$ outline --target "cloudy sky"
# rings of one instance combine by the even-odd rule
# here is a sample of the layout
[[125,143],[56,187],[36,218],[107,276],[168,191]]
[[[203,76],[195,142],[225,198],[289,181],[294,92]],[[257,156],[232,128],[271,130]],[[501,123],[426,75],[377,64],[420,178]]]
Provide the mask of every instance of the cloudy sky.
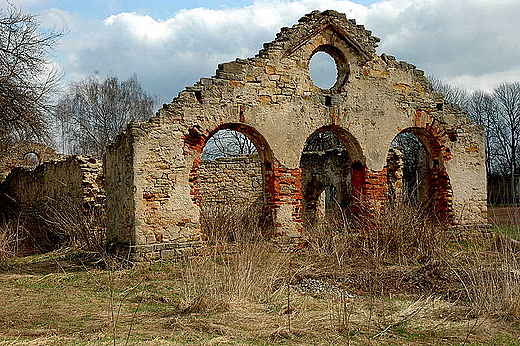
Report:
[[[136,73],[147,92],[156,95],[159,103],[168,102],[183,88],[194,83],[201,77],[213,76],[218,63],[253,56],[267,42],[272,40],[281,27],[293,25],[303,15],[313,10],[336,9],[363,24],[381,39],[378,52],[396,56],[398,60],[404,60],[447,82],[470,89],[491,89],[500,82],[520,80],[520,27],[517,17],[520,12],[520,1],[516,0],[315,0],[161,0],[9,0],[13,4],[38,15],[42,23],[68,32],[57,49],[54,57],[64,71],[66,81],[81,79],[93,74],[104,75],[111,74],[125,79]],[[0,0],[0,7],[8,6],[6,0]]]

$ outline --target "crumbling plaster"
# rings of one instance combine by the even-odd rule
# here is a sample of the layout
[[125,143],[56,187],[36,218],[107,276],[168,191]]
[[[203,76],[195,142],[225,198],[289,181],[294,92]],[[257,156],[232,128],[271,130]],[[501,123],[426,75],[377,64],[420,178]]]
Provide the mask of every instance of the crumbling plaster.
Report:
[[[135,245],[155,244],[196,240],[200,234],[197,177],[201,151],[208,138],[220,128],[237,129],[250,137],[257,146],[263,164],[266,205],[272,209],[278,234],[297,237],[301,229],[301,155],[307,139],[316,131],[323,128],[333,129],[343,141],[353,162],[362,163],[364,171],[359,193],[368,199],[384,200],[387,188],[385,165],[392,140],[401,130],[414,129],[425,143],[436,171],[432,173],[432,180],[445,180],[444,208],[449,209],[450,222],[465,224],[486,223],[486,181],[484,159],[484,141],[482,128],[472,123],[464,112],[433,91],[423,72],[390,56],[376,54],[377,38],[362,26],[334,11],[313,11],[291,28],[285,28],[254,57],[221,64],[213,78],[203,78],[193,86],[185,89],[170,104],[165,104],[149,122],[130,125],[108,152],[105,166],[109,237],[112,241]],[[335,59],[338,69],[338,83],[330,90],[322,90],[313,84],[308,68],[309,60],[316,51],[325,51]]]

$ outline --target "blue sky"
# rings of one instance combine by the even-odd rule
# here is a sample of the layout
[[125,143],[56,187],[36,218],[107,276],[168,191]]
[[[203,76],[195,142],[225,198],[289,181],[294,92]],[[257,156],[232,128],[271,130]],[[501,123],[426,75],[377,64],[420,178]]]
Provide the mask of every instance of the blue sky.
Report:
[[[106,75],[111,74],[126,79],[135,73],[149,93],[156,95],[160,103],[169,102],[180,90],[196,82],[199,78],[213,76],[218,63],[252,56],[267,42],[272,40],[281,27],[294,25],[301,16],[315,9],[334,9],[363,24],[381,39],[378,53],[386,53],[411,63],[447,82],[470,89],[491,89],[500,82],[520,79],[520,26],[516,17],[520,10],[520,0],[387,0],[383,1],[311,0],[238,0],[194,1],[81,0],[9,0],[13,4],[38,15],[44,25],[62,28],[68,32],[55,52],[56,63],[63,70],[66,82],[81,79],[93,74]],[[0,8],[8,6],[6,0],[0,0]]]
[[[253,4],[253,0],[220,0],[216,1],[204,0],[177,1],[153,0],[144,1],[140,0],[71,0],[49,0],[40,2],[32,1],[26,1],[25,8],[38,12],[42,12],[49,8],[61,8],[76,14],[80,14],[86,18],[91,19],[103,19],[115,13],[122,12],[134,12],[145,15],[149,15],[160,20],[166,20],[171,14],[184,9],[191,9],[200,7],[217,10],[249,6]],[[353,2],[367,6],[375,2],[375,0],[358,0]],[[24,1],[19,2],[24,4]]]

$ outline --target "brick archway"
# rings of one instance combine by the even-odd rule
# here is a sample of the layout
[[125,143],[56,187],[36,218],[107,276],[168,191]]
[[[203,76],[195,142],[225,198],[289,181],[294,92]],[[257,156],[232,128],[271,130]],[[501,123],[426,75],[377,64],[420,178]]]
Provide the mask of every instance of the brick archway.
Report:
[[306,227],[310,227],[321,217],[334,218],[343,223],[354,217],[359,211],[356,205],[363,192],[365,163],[361,147],[355,137],[346,130],[338,126],[331,125],[320,128],[308,137],[300,159],[300,168],[302,172],[302,218]]
[[[261,190],[260,196],[256,196],[255,191],[247,191],[243,193],[240,200],[236,200],[229,197],[228,204],[234,204],[240,207],[246,207],[250,205],[261,209],[260,223],[265,231],[269,233],[274,223],[273,218],[272,208],[274,198],[273,193],[273,156],[272,151],[264,136],[251,126],[238,123],[227,123],[221,125],[214,129],[202,139],[195,152],[196,158],[194,159],[190,174],[191,195],[194,203],[200,208],[202,207],[202,197],[201,185],[206,177],[201,177],[200,172],[201,166],[204,165],[202,158],[202,153],[209,140],[218,132],[222,130],[230,130],[238,132],[242,134],[250,140],[256,148],[257,154],[251,155],[252,159],[242,156],[231,157],[213,165],[216,167],[221,166],[220,171],[227,172],[228,179],[238,184],[235,189],[240,189],[239,183],[252,178],[251,175],[261,174],[261,183],[254,182],[261,186],[253,186],[257,191]],[[224,204],[217,201],[214,205]],[[234,189],[228,186],[227,189],[232,191]],[[244,168],[250,168],[246,172]],[[242,191],[235,191],[234,192],[239,193]]]
[[[450,150],[441,144],[441,140],[429,128],[415,127],[409,127],[399,132],[394,139],[403,134],[411,134],[418,140],[424,149],[424,153],[417,155],[422,156],[419,160],[416,170],[417,178],[416,195],[418,204],[424,207],[428,206],[432,206],[435,216],[443,222],[453,223],[452,189],[450,179],[444,164],[445,157],[450,154]],[[398,163],[404,159],[398,159],[399,154],[403,157],[404,153],[397,153],[390,148],[387,159],[387,170],[389,198],[396,197],[396,186],[404,186],[407,182],[398,182],[399,176],[396,171],[404,167],[397,167],[406,163]],[[406,200],[410,197],[404,197]],[[402,177],[399,179],[407,179]]]

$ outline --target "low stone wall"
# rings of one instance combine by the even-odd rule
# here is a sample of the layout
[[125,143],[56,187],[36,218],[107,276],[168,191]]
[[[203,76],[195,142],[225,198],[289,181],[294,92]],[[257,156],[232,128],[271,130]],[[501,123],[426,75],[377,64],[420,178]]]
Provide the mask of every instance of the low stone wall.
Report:
[[32,169],[44,162],[51,160],[58,159],[62,156],[54,151],[53,149],[45,145],[27,141],[22,141],[16,143],[12,146],[2,155],[0,155],[0,183],[6,178],[10,171],[16,167],[23,167]]
[[263,183],[261,162],[258,155],[250,155],[246,156],[239,156],[220,158],[213,160],[204,160],[200,162],[198,176],[199,202],[202,207],[222,204],[227,205],[231,204],[242,205],[256,202],[263,195]]
[[4,209],[9,207],[16,209],[21,206],[32,206],[46,203],[53,200],[81,199],[86,207],[104,207],[105,195],[103,189],[101,169],[102,169],[102,162],[93,158],[82,156],[70,156],[62,159],[45,162],[33,169],[25,167],[17,167],[11,170],[4,182],[0,186],[1,202]]

